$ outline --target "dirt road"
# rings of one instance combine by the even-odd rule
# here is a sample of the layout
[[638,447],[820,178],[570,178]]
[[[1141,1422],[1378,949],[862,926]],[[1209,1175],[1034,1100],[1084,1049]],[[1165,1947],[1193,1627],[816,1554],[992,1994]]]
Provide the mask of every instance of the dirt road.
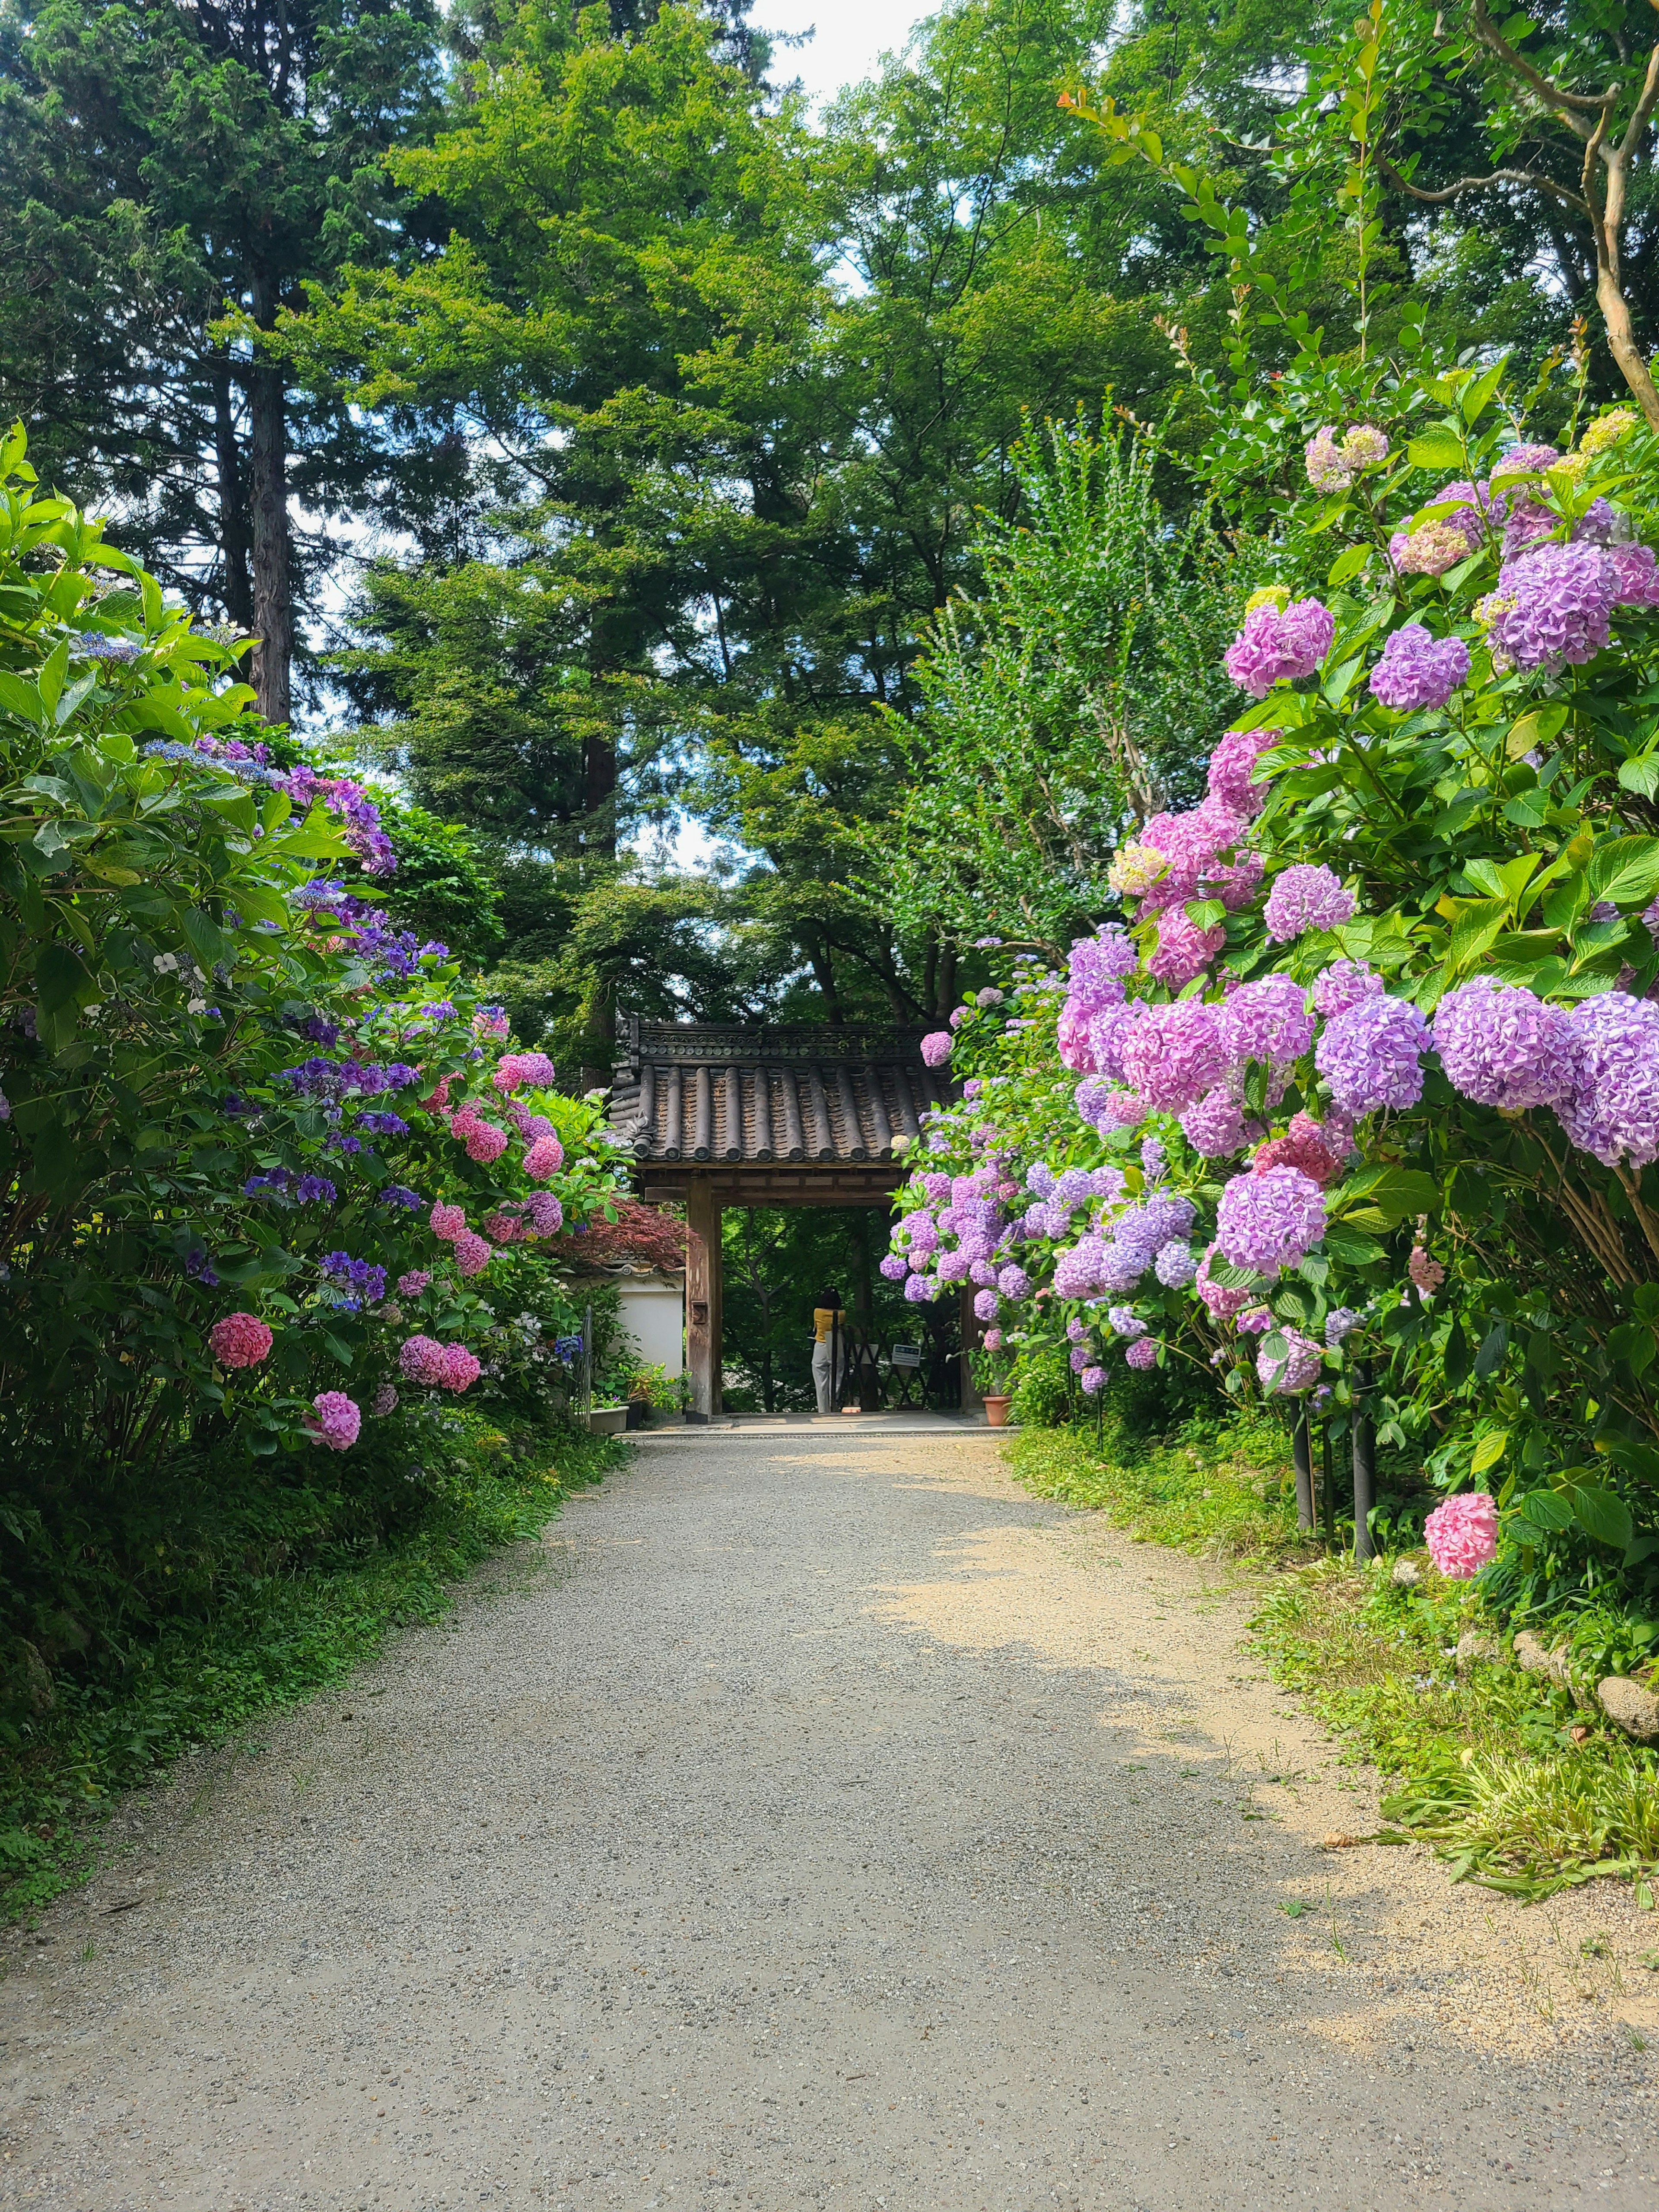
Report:
[[91,1886],[8,1942],[0,2005],[0,2203],[78,2212],[693,2207],[1000,2212],[1027,2206],[1180,2212],[1603,2204],[1642,2212],[1659,2203],[1659,1976],[1638,1963],[1659,1934],[1611,1887],[1530,1911],[1460,1887],[1416,1850],[1323,1850],[1325,1832],[1371,1825],[1367,1792],[1237,1648],[1249,1596],[1212,1570],[1036,1503],[1006,1481],[990,1436],[888,1436],[668,1433],[466,1595],[449,1624],[405,1636],[360,1685],[256,1729],[242,1750],[200,1756],[125,1817],[125,1845]]

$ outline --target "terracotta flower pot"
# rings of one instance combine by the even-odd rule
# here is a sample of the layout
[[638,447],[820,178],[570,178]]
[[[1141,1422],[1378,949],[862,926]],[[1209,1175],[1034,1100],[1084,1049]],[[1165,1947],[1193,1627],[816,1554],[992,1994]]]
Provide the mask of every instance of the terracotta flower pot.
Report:
[[1001,1395],[987,1395],[983,1400],[988,1425],[993,1427],[1007,1426],[1009,1408],[1011,1402],[1011,1396]]

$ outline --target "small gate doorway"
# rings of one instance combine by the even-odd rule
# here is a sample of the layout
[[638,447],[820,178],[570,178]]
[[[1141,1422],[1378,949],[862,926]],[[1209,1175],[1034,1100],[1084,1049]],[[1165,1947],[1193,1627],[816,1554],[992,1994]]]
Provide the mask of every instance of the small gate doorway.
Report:
[[[727,1206],[886,1206],[910,1170],[894,1152],[895,1138],[915,1143],[925,1113],[952,1103],[951,1086],[921,1059],[921,1030],[845,1026],[660,1024],[630,1018],[612,1087],[611,1122],[635,1155],[634,1185],[642,1200],[684,1201],[687,1215],[685,1338],[690,1399],[688,1419],[706,1422],[721,1411],[721,1215]],[[940,1367],[941,1330],[918,1309],[913,1340],[924,1346],[930,1389],[949,1383]],[[878,1347],[848,1344],[841,1401],[855,1405]],[[976,1343],[969,1292],[957,1323],[960,1346]],[[965,1356],[952,1352],[964,1403],[974,1400]]]

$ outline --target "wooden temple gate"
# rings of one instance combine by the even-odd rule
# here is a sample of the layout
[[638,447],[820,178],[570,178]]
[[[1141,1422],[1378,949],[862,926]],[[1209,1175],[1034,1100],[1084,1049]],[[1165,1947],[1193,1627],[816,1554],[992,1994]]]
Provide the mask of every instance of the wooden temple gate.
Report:
[[910,1170],[894,1153],[895,1138],[915,1142],[926,1111],[951,1103],[951,1087],[920,1057],[921,1031],[822,1025],[758,1026],[654,1023],[632,1018],[623,1038],[627,1055],[615,1069],[610,1119],[635,1154],[635,1187],[645,1200],[683,1200],[687,1212],[686,1353],[690,1389],[690,1420],[705,1422],[721,1411],[721,1216],[726,1206],[885,1206]]

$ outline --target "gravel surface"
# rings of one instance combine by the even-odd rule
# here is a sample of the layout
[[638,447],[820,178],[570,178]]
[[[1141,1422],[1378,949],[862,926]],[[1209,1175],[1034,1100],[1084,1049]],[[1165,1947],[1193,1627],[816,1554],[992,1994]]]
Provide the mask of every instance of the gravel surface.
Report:
[[1002,2212],[1024,2205],[1233,2212],[1268,2206],[1656,2206],[1655,1974],[1638,1963],[1659,1931],[1612,1885],[1532,1910],[1462,1887],[1418,1850],[1322,1849],[1326,1832],[1372,1825],[1370,1792],[1238,1650],[1249,1589],[1017,1491],[991,1437],[822,1431],[666,1433],[471,1589],[446,1626],[407,1633],[361,1681],[184,1768],[124,1813],[120,1844],[94,1882],[5,1944],[0,2202],[83,2212],[653,2206]]

